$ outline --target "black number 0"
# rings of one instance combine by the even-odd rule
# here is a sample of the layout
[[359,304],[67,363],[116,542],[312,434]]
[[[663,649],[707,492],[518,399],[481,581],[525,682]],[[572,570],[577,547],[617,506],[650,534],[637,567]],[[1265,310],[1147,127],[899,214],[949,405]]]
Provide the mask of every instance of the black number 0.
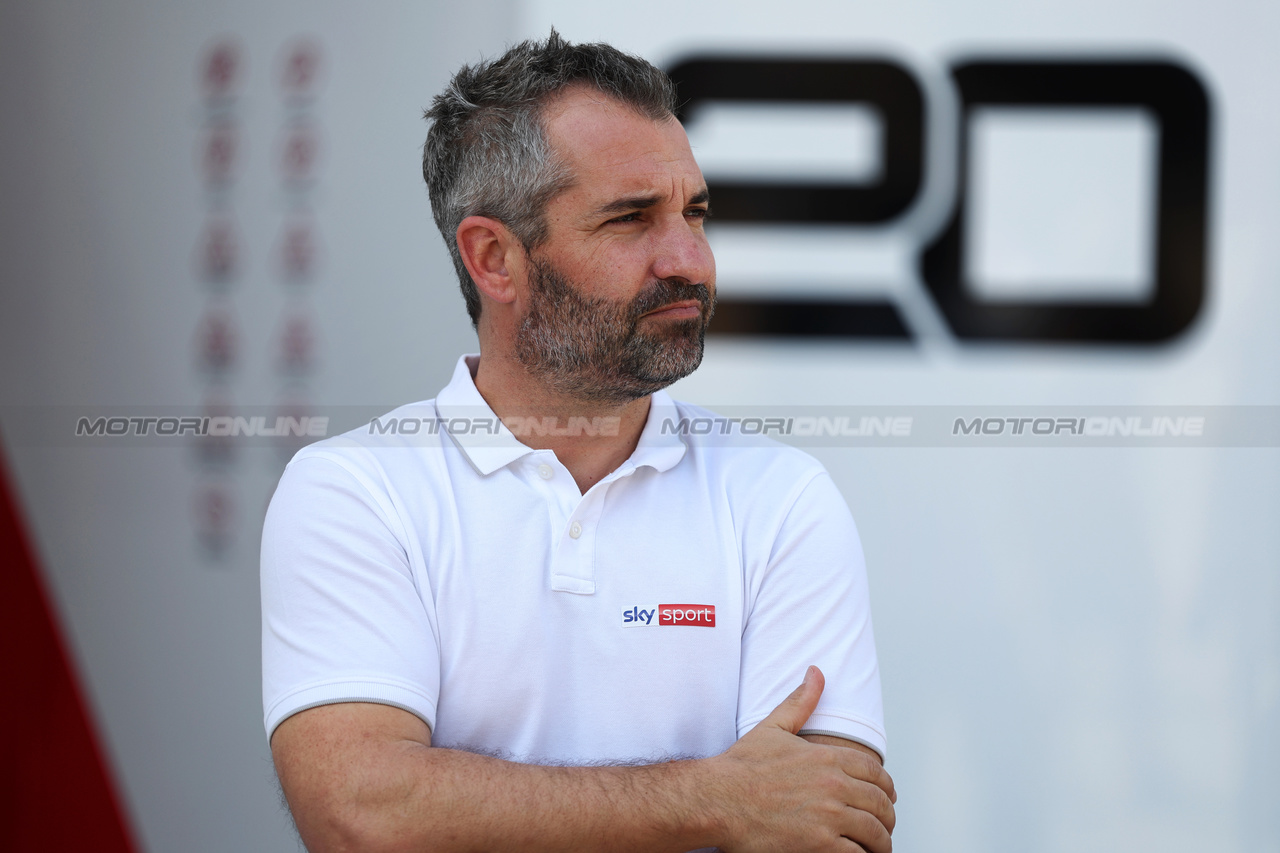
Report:
[[[1163,60],[983,59],[958,63],[950,70],[960,98],[959,175],[951,215],[941,232],[920,254],[921,275],[956,337],[964,339],[1126,343],[1151,343],[1172,339],[1188,327],[1202,308],[1205,281],[1209,145],[1209,99],[1198,77],[1181,65]],[[967,129],[974,107],[989,106],[1143,106],[1157,119],[1159,130],[1154,296],[1145,304],[1013,302],[975,299],[964,281],[964,198],[969,177],[965,174]],[[745,222],[870,224],[890,221],[908,209],[922,188],[925,106],[920,86],[907,68],[887,58],[697,57],[680,63],[669,71],[683,102],[681,119],[692,116],[704,101],[868,103],[877,109],[883,122],[880,180],[873,184],[711,182],[717,220]],[[800,300],[786,297],[787,282],[779,282],[778,299],[720,299],[712,332],[795,337],[910,338],[897,307],[888,300]]]

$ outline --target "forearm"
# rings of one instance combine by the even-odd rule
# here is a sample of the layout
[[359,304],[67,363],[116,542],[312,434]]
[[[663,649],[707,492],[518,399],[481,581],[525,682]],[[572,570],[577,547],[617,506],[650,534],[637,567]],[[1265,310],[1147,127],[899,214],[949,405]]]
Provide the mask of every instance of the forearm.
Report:
[[298,780],[292,788],[327,788],[327,795],[288,791],[300,832],[312,853],[334,850],[400,851],[547,850],[685,851],[717,844],[718,834],[709,792],[715,791],[709,760],[692,760],[633,767],[550,767],[520,764],[465,752],[405,742],[382,749],[378,758],[346,769],[342,780]]
[[894,821],[892,780],[871,751],[809,743],[794,734],[812,714],[822,690],[822,674],[811,666],[805,682],[756,727],[719,756],[627,767],[552,767],[514,763],[476,754],[431,746],[431,733],[418,717],[391,706],[351,703],[318,707],[293,715],[276,729],[271,744],[278,774],[303,839],[312,853],[336,851],[603,851],[679,852],[715,846],[738,853],[848,849],[847,838],[871,853],[890,853]]

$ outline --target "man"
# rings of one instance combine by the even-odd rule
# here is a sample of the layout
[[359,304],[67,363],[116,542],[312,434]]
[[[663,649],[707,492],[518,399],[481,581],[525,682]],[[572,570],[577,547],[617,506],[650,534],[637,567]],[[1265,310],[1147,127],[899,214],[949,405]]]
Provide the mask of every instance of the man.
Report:
[[302,837],[312,850],[859,850],[889,853],[896,796],[880,761],[884,748],[877,669],[858,536],[834,484],[815,461],[792,449],[731,434],[701,439],[670,426],[711,415],[674,402],[660,389],[697,368],[714,299],[714,264],[703,229],[710,199],[674,109],[672,85],[655,67],[603,45],[569,46],[554,31],[545,43],[522,43],[495,61],[462,70],[435,103],[423,162],[436,220],[449,245],[480,344],[436,400],[404,407],[362,430],[306,448],[289,464],[269,511],[263,542],[264,701],[275,764]]

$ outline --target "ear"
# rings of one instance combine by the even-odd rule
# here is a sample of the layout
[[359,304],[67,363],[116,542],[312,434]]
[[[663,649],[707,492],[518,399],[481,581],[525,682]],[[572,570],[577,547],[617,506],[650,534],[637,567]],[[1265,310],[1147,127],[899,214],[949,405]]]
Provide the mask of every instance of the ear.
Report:
[[515,300],[516,294],[512,273],[522,250],[520,243],[502,223],[491,218],[480,216],[469,216],[459,224],[455,237],[463,262],[481,294],[500,303],[509,303]]

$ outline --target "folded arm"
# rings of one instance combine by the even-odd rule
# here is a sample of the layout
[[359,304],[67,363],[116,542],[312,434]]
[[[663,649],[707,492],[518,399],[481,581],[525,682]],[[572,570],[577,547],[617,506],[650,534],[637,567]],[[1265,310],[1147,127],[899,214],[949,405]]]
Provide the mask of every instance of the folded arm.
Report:
[[784,850],[841,850],[889,853],[894,822],[894,785],[873,751],[837,738],[795,736],[816,705],[823,687],[821,673],[812,668],[804,683],[765,720],[720,756],[634,767],[555,767],[521,764],[431,745],[430,728],[412,714],[390,706],[352,703],[323,706],[293,715],[276,729],[271,744],[277,770],[303,840],[311,851],[470,850],[543,850],[680,851],[717,846],[727,851]]

